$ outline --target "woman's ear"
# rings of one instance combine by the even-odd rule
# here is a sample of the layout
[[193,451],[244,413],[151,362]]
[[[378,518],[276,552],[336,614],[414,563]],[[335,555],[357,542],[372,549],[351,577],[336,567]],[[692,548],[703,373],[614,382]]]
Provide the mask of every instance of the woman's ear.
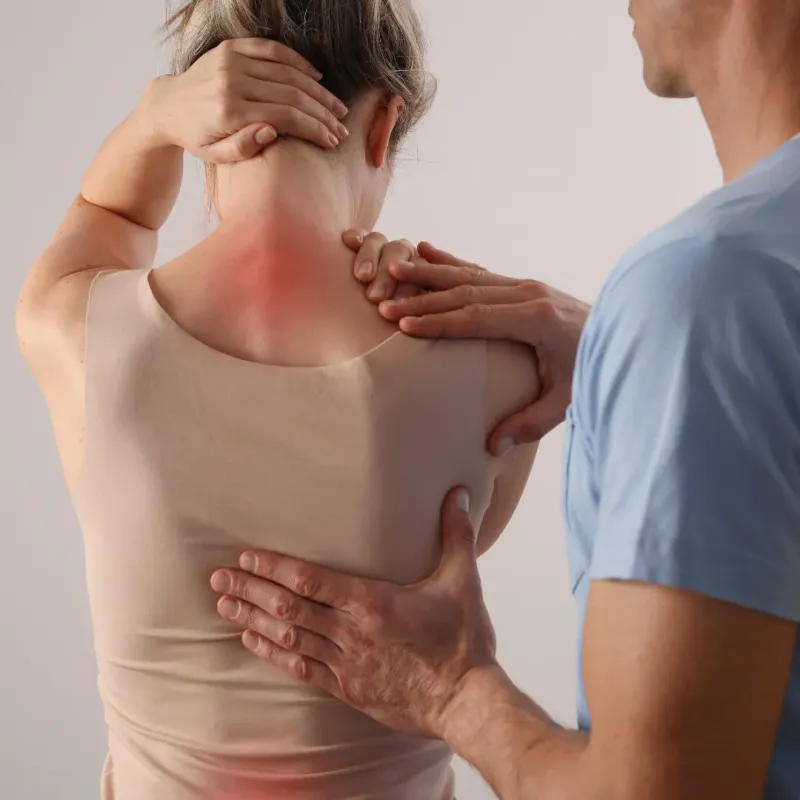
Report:
[[392,96],[386,104],[382,103],[378,105],[367,135],[367,157],[370,165],[377,169],[382,168],[388,160],[390,152],[392,136],[405,107],[402,98],[398,96]]

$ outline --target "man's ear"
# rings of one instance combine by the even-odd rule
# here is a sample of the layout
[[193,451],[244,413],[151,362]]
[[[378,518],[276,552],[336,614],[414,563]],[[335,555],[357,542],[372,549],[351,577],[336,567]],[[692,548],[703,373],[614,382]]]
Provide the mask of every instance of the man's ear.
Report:
[[392,96],[386,104],[382,103],[378,105],[367,135],[367,156],[369,164],[377,169],[383,168],[389,157],[393,133],[404,110],[404,101],[398,96]]

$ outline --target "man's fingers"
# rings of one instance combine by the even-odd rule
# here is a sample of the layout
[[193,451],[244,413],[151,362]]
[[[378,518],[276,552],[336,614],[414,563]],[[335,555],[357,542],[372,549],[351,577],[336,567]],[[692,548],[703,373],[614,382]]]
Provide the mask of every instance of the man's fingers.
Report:
[[525,296],[517,286],[487,287],[467,284],[448,290],[427,293],[404,299],[396,297],[381,304],[380,311],[385,318],[392,321],[399,321],[405,317],[416,317],[453,311],[477,304],[505,305],[519,303],[525,300]]
[[394,297],[398,283],[391,271],[392,266],[401,262],[409,260],[416,256],[416,250],[413,244],[407,240],[397,240],[385,245],[380,253],[375,277],[368,289],[367,296],[372,302],[380,302]]
[[242,638],[244,646],[257,657],[281,670],[290,676],[306,683],[316,686],[341,700],[341,691],[339,683],[334,674],[328,667],[321,663],[285,650],[267,639],[251,631],[247,631]]
[[213,589],[223,595],[245,602],[262,610],[278,621],[300,627],[335,641],[336,633],[341,626],[340,613],[312,600],[307,599],[278,584],[247,573],[233,570],[220,570],[212,576],[211,585]]
[[376,233],[365,235],[354,232],[346,234],[345,242],[355,250],[354,243],[360,239],[361,243],[354,265],[355,276],[361,282],[369,284],[367,288],[367,296],[370,301],[378,303],[394,296],[398,285],[390,270],[391,266],[400,261],[414,257],[415,247],[406,240],[389,242],[383,235]]
[[361,229],[354,228],[347,231],[343,234],[343,241],[347,247],[357,253],[362,249],[365,240],[368,235],[368,231]]
[[240,560],[240,566],[246,572],[282,587],[300,598],[305,598],[323,606],[346,612],[350,611],[354,601],[364,596],[366,580],[307,563],[301,560],[262,551],[253,551],[243,554]]
[[502,455],[515,445],[537,443],[564,421],[570,400],[570,387],[566,386],[548,391],[536,402],[524,410],[503,421],[490,436],[490,451],[496,455]]
[[516,341],[533,346],[533,338],[536,333],[532,316],[527,303],[518,303],[510,305],[472,305],[465,308],[439,314],[403,318],[400,323],[400,329],[406,334],[421,338],[465,338],[496,339]]
[[398,285],[398,287],[394,294],[394,299],[400,301],[417,296],[421,293],[420,289],[412,284],[403,283]]
[[250,159],[263,150],[277,138],[277,133],[272,126],[261,123],[255,123],[224,139],[205,148],[202,153],[204,161],[218,165],[229,164]]
[[483,269],[472,263],[459,258],[445,251],[438,249],[428,242],[421,242],[418,248],[420,256],[433,263],[453,266],[466,267],[475,267]]
[[237,53],[256,59],[281,63],[291,66],[304,72],[317,80],[322,79],[322,74],[308,61],[299,54],[287,46],[275,41],[262,38],[243,38],[229,40],[221,45],[231,49]]
[[413,283],[421,288],[433,290],[445,290],[464,285],[487,286],[515,286],[522,282],[518,279],[510,278],[489,272],[475,265],[457,266],[436,263],[432,263],[420,254],[419,258],[391,264],[390,271],[394,278],[402,282]]
[[367,291],[367,298],[374,303],[379,303],[386,299],[394,296],[398,285],[397,281],[390,274],[382,273],[376,278],[369,287]]
[[287,622],[276,619],[257,607],[244,601],[226,595],[219,600],[217,607],[219,615],[245,630],[250,630],[260,635],[286,651],[308,657],[330,666],[338,665],[341,655],[341,649],[328,639]]
[[345,242],[354,250],[352,242],[359,241],[358,250],[353,269],[356,279],[364,283],[370,283],[377,277],[377,269],[381,252],[388,243],[388,239],[380,233],[353,232],[346,236]]

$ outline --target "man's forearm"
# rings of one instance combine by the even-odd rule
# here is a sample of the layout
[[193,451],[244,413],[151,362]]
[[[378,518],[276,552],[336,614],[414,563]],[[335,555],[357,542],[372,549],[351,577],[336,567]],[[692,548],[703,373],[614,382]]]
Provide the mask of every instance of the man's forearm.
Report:
[[550,719],[544,711],[518,690],[498,667],[475,672],[468,677],[448,716],[445,739],[455,752],[478,769],[502,800],[569,800],[583,796],[586,785],[585,756],[588,740],[584,734],[563,729]]
[[183,150],[165,140],[159,131],[151,98],[156,86],[154,81],[147,87],[137,108],[107,139],[93,161],[83,181],[81,192],[83,198],[92,204],[113,212],[143,227],[157,231],[166,221],[174,206],[180,191],[183,172]]

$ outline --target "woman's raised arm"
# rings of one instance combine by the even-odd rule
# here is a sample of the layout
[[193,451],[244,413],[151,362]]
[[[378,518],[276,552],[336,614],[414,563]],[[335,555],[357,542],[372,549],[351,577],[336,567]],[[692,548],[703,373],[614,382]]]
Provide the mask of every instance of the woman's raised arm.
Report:
[[51,243],[32,268],[22,289],[17,314],[17,333],[23,353],[40,382],[61,367],[65,345],[73,355],[82,353],[86,304],[92,278],[103,269],[145,269],[153,266],[159,231],[171,212],[181,187],[184,150],[209,163],[230,163],[255,156],[282,134],[302,138],[327,148],[336,147],[347,132],[338,120],[348,112],[341,102],[321,86],[319,73],[305,59],[279,43],[259,38],[227,41],[201,58],[183,75],[159,77],[148,84],[136,109],[108,138],[90,166],[79,193]]

